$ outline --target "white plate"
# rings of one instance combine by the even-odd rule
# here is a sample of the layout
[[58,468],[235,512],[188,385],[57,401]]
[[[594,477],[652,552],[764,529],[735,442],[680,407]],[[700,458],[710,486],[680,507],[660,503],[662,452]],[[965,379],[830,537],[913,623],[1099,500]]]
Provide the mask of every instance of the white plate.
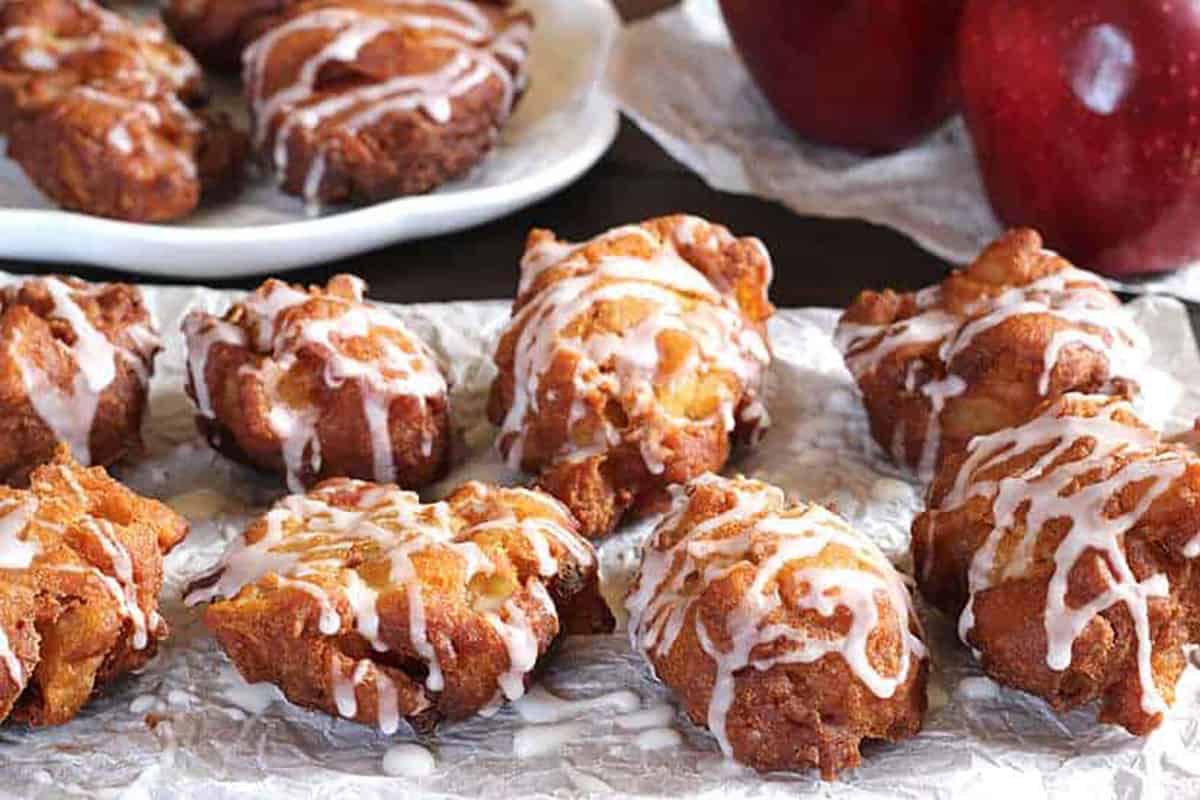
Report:
[[[531,46],[530,87],[492,154],[468,176],[427,195],[404,198],[360,208],[333,209],[311,218],[300,200],[280,193],[271,180],[254,181],[234,200],[204,209],[178,224],[152,225],[116,221],[58,210],[37,192],[14,163],[0,157],[0,257],[103,266],[186,279],[222,278],[295,268],[337,259],[398,242],[457,231],[501,217],[540,200],[572,183],[602,156],[616,136],[619,118],[615,105],[597,86],[619,20],[606,0],[524,0],[537,22]],[[219,87],[218,104],[243,115],[235,87]]]

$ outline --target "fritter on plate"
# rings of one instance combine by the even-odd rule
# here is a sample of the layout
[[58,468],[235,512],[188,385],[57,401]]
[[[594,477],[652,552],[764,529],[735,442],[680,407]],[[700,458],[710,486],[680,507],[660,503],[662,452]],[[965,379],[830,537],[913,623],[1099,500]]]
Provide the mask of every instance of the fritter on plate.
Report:
[[0,6],[0,135],[6,134],[20,115],[43,108],[74,87],[118,79],[137,84],[148,94],[172,93],[188,104],[200,99],[204,81],[198,65],[187,52],[169,40],[160,26],[151,22],[135,23],[90,0],[5,0]]
[[435,0],[311,0],[292,5],[268,23],[244,53],[244,88],[254,122],[254,145],[262,160],[273,169],[283,189],[315,205],[356,200],[377,201],[430,190],[474,167],[492,147],[526,84],[525,64],[531,17],[493,5]]
[[178,219],[192,212],[203,196],[212,197],[228,193],[239,185],[249,140],[224,117],[193,109],[204,100],[201,73],[189,54],[166,38],[160,26],[130,21],[89,0],[11,0],[0,6],[0,132],[9,135],[7,152],[42,192],[64,209],[136,222],[158,222]]
[[12,127],[7,154],[19,164],[33,183],[63,209],[135,222],[165,222],[188,216],[203,199],[227,195],[239,186],[248,149],[248,139],[223,116],[189,110],[172,94],[147,94],[141,86],[121,82],[97,83],[70,88],[38,112],[26,115]]

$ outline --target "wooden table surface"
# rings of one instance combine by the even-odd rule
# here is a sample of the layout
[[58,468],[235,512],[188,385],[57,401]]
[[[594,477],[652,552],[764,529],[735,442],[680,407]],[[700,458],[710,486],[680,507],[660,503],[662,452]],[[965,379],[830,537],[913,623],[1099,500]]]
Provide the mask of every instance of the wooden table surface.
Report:
[[[777,306],[842,306],[863,287],[915,288],[937,280],[948,266],[895,231],[854,220],[837,220],[800,216],[776,203],[715,191],[667,154],[625,118],[616,141],[609,153],[576,184],[539,204],[501,220],[465,232],[394,246],[318,267],[288,272],[288,279],[313,283],[341,271],[356,273],[368,281],[372,298],[397,302],[500,298],[511,297],[524,238],[531,227],[546,227],[569,239],[585,238],[619,224],[683,210],[723,223],[736,233],[757,235],[769,246],[777,271],[772,297]],[[89,279],[116,278],[153,283],[153,279],[96,269],[0,260],[0,269],[17,272],[71,271]],[[670,0],[615,0],[626,19],[634,19],[672,4]],[[213,284],[246,288],[257,284],[257,277]]]

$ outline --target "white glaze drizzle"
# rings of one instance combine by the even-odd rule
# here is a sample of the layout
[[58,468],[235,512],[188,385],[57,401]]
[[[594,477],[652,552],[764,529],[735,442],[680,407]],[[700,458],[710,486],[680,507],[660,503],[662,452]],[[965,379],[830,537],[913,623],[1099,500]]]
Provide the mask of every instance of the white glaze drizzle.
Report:
[[158,161],[170,161],[176,163],[187,177],[195,178],[199,172],[194,150],[168,142],[158,135],[141,135],[141,128],[161,129],[170,122],[194,133],[202,130],[203,124],[193,111],[184,105],[172,94],[135,97],[110,92],[84,85],[72,88],[69,94],[83,98],[91,103],[106,106],[113,110],[115,118],[105,137],[106,144],[126,156],[138,149]]
[[[435,549],[452,553],[462,566],[464,583],[481,574],[490,574],[496,568],[471,537],[504,525],[527,539],[535,553],[550,551],[550,541],[558,542],[562,553],[584,567],[595,562],[590,547],[567,529],[549,519],[533,517],[518,520],[513,514],[469,524],[456,517],[447,503],[422,504],[415,493],[342,478],[306,495],[292,495],[281,500],[266,514],[264,536],[250,545],[241,537],[223,557],[215,582],[191,592],[186,599],[190,605],[235,596],[247,585],[266,579],[304,592],[315,598],[320,609],[319,630],[326,635],[336,635],[348,624],[380,653],[390,648],[379,636],[378,591],[365,584],[357,573],[344,567],[345,555],[358,544],[376,544],[390,566],[388,584],[405,586],[408,604],[410,645],[428,669],[424,688],[437,693],[445,687],[440,662],[443,653],[453,653],[449,640],[434,641],[429,636],[426,605],[413,555]],[[513,700],[523,695],[525,678],[535,665],[539,654],[534,622],[512,596],[499,609],[483,613],[506,647],[510,664],[498,683],[504,696]],[[335,702],[342,716],[353,717],[358,710],[353,691],[373,665],[365,659],[350,679],[334,672]],[[542,582],[531,577],[524,588],[528,596],[557,622],[557,611]],[[395,717],[395,686],[378,689],[382,701],[390,704],[380,712],[381,725]],[[507,490],[551,506],[565,520],[570,518],[558,503],[528,489]],[[363,490],[356,506],[349,508],[331,501],[348,490]],[[346,620],[338,613],[339,596],[350,610]],[[468,484],[482,494],[492,491],[481,484]]]
[[[915,295],[917,313],[908,318],[880,325],[839,321],[834,338],[854,379],[860,381],[890,356],[905,347],[937,344],[937,356],[947,373],[944,379],[922,383],[911,369],[906,378],[906,391],[919,388],[930,406],[921,452],[915,465],[922,480],[930,480],[940,447],[940,417],[947,400],[965,391],[967,385],[954,373],[955,359],[970,348],[975,339],[1012,318],[1023,315],[1045,315],[1071,327],[1056,331],[1046,346],[1037,386],[1042,397],[1048,394],[1054,371],[1064,350],[1077,347],[1090,349],[1107,357],[1110,379],[1133,379],[1150,354],[1148,340],[1097,275],[1070,266],[1021,286],[1011,287],[993,297],[985,297],[967,306],[961,315],[948,312],[942,307],[942,287],[930,286]],[[893,442],[893,456],[904,451]],[[904,442],[897,429],[897,442]]]
[[[390,409],[395,398],[412,397],[423,401],[447,394],[447,385],[434,356],[396,317],[363,301],[364,283],[354,278],[352,297],[348,299],[325,292],[310,294],[278,281],[270,281],[242,303],[246,329],[197,310],[184,319],[183,330],[187,341],[188,367],[199,414],[215,419],[206,371],[213,346],[224,343],[236,347],[252,347],[258,353],[270,356],[257,366],[245,365],[241,370],[260,376],[271,402],[267,418],[279,440],[290,490],[301,491],[306,464],[316,474],[322,464],[318,407],[299,407],[280,398],[278,383],[298,363],[301,352],[317,350],[325,361],[321,377],[325,386],[335,390],[350,380],[357,385],[370,440],[372,475],[380,483],[396,480]],[[370,337],[384,352],[367,359],[357,358],[345,342]],[[322,307],[322,319],[287,313],[290,309],[307,304]],[[428,434],[422,444],[426,456],[432,452],[433,439]],[[408,344],[407,350],[394,340]]]
[[[727,715],[736,698],[736,674],[747,666],[763,672],[779,664],[814,662],[830,654],[839,656],[859,680],[879,697],[890,697],[909,674],[912,660],[925,658],[926,650],[919,636],[910,630],[911,600],[900,576],[876,546],[826,509],[815,505],[787,507],[779,488],[753,481],[733,481],[708,474],[694,480],[686,489],[677,490],[673,506],[646,542],[640,571],[627,600],[631,644],[652,665],[670,652],[684,625],[690,621],[706,654],[714,661],[716,673],[706,721],[726,756],[733,754],[725,729]],[[692,610],[709,585],[745,566],[754,569],[754,579],[724,620],[731,646],[725,651],[716,643],[704,622]],[[785,570],[792,570],[793,584],[809,587],[793,602],[829,618],[841,607],[851,613],[852,624],[845,635],[819,639],[771,618],[785,607],[778,580]],[[902,654],[896,675],[881,674],[869,660],[868,637],[882,624],[877,607],[881,596],[886,597],[902,628]],[[696,521],[688,521],[689,529],[675,538],[690,509],[692,487],[717,486],[736,500],[727,511]],[[817,557],[830,545],[849,549],[861,567],[857,569],[796,565]],[[751,553],[769,553],[756,565],[749,559]],[[760,655],[770,645],[773,656]]]
[[[1166,703],[1154,682],[1148,603],[1152,598],[1168,596],[1167,576],[1159,573],[1137,581],[1126,557],[1123,539],[1154,503],[1188,467],[1177,452],[1155,453],[1159,435],[1150,429],[1121,422],[1117,415],[1134,413],[1129,403],[1100,396],[1069,394],[1038,417],[1021,426],[973,439],[952,487],[937,507],[939,512],[948,512],[979,496],[990,501],[994,518],[992,531],[972,556],[968,574],[968,599],[959,620],[959,634],[965,643],[975,623],[974,606],[976,595],[1001,582],[1020,579],[1033,565],[1033,556],[1045,525],[1051,520],[1068,520],[1071,526],[1054,551],[1054,570],[1049,580],[1044,620],[1047,639],[1046,664],[1051,670],[1060,671],[1070,667],[1073,643],[1095,616],[1118,603],[1124,603],[1133,621],[1137,642],[1137,668],[1142,689],[1141,708],[1151,714],[1166,710]],[[1069,575],[1079,559],[1088,552],[1101,554],[1106,561],[1108,589],[1078,608],[1067,603]],[[1026,469],[998,480],[980,478],[980,474],[1032,449],[1051,446]],[[1146,484],[1134,508],[1111,518],[1104,511],[1113,497],[1129,486]],[[1082,476],[1110,465],[1115,458],[1140,454],[1146,456],[1129,462],[1103,480],[1077,489],[1076,483]],[[1089,417],[1064,413],[1064,403],[1082,398],[1100,404],[1099,414]],[[1079,459],[1055,464],[1080,441],[1091,442],[1091,451]],[[999,548],[1008,541],[1006,563],[997,565]]]
[[[505,697],[511,701],[520,698],[525,692],[525,677],[533,670],[539,655],[538,637],[530,619],[513,597],[508,599],[502,607],[503,615],[495,612],[485,612],[485,618],[505,644],[509,657],[509,668],[499,676],[499,686]],[[546,612],[557,617],[555,606],[541,582],[530,577],[525,584],[526,591],[538,601]]]
[[113,12],[90,0],[73,0],[73,4],[93,26],[89,31],[70,36],[62,29],[52,31],[41,27],[14,25],[0,31],[0,56],[11,47],[21,65],[34,73],[55,71],[64,67],[64,61],[75,57],[94,58],[102,51],[116,51],[132,62],[122,65],[120,76],[123,80],[137,82],[147,87],[156,87],[165,83],[168,88],[179,89],[201,76],[199,65],[184,49],[171,45],[160,25],[140,24]]
[[69,387],[62,387],[48,376],[34,359],[26,359],[21,352],[21,336],[15,334],[9,345],[9,355],[16,366],[34,411],[55,436],[69,446],[75,459],[86,466],[91,463],[90,437],[102,395],[116,378],[119,361],[129,364],[144,387],[148,381],[152,359],[159,346],[157,335],[149,325],[133,325],[128,331],[132,345],[128,347],[113,341],[95,327],[75,297],[97,296],[108,287],[103,284],[73,286],[55,277],[31,279],[44,288],[53,302],[48,318],[60,320],[71,327],[75,340],[71,345],[56,339],[54,344],[76,368]]
[[[513,76],[521,71],[528,47],[529,26],[523,19],[512,20],[500,31],[479,8],[462,0],[393,0],[386,15],[376,15],[350,8],[320,8],[295,16],[260,36],[243,54],[244,78],[254,117],[256,146],[262,150],[272,138],[272,163],[281,181],[287,176],[290,140],[295,131],[310,132],[324,125],[351,135],[390,113],[420,109],[437,124],[450,122],[453,101],[490,79],[500,83],[504,96],[495,123],[498,127],[510,114],[521,84]],[[432,72],[402,75],[330,94],[317,90],[318,77],[330,63],[354,61],[363,49],[382,34],[406,30],[420,30],[428,36],[423,46],[444,48],[452,56]],[[329,31],[331,39],[298,68],[293,83],[267,92],[264,75],[278,48],[296,34],[317,30]],[[302,183],[304,196],[310,206],[317,203],[332,143],[321,140]]]
[[11,569],[15,570],[28,568],[39,550],[38,541],[19,537],[38,509],[37,499],[30,496],[20,500],[6,501],[0,511],[0,569]]
[[215,419],[215,412],[212,405],[207,369],[211,349],[219,343],[241,348],[246,346],[247,340],[244,331],[238,326],[199,310],[194,310],[186,315],[182,323],[182,330],[185,337],[187,354],[187,369],[193,391],[198,414],[209,419]]
[[[119,70],[113,77],[119,78],[123,86],[135,86],[139,97],[164,99],[184,127],[195,130],[203,123],[179,101],[176,92],[201,78],[200,67],[186,51],[170,42],[159,25],[137,23],[112,12],[89,0],[74,0],[74,5],[91,24],[85,32],[70,36],[65,30],[53,30],[37,26],[12,26],[0,33],[0,58],[9,50],[21,66],[35,76],[68,68],[65,62],[102,58],[117,52],[121,59]],[[156,136],[132,136],[128,124],[135,117],[153,128],[164,123],[157,105],[142,99],[109,93],[88,85],[78,85],[67,92],[118,109],[119,113],[102,139],[121,155],[130,155],[140,146],[150,155],[177,161],[188,176],[195,177],[197,170],[194,154],[163,142]]]
[[[19,537],[25,531],[37,510],[36,498],[29,496],[6,504],[0,513],[0,570],[21,570],[29,568],[39,550],[37,540]],[[24,675],[22,665],[12,648],[4,627],[0,624],[0,661],[4,664],[13,683],[19,687],[23,685]]]
[[[107,570],[101,566],[93,563],[83,566],[71,564],[47,567],[54,571],[92,575],[112,598],[121,616],[128,620],[132,629],[131,645],[136,651],[148,647],[150,635],[158,629],[162,619],[156,610],[148,612],[142,608],[138,592],[139,588],[131,554],[118,535],[114,524],[110,520],[85,514],[74,524],[74,529],[86,533],[97,545],[108,560]],[[85,508],[90,504],[90,496],[76,478],[70,467],[60,464],[57,468],[59,476]],[[61,535],[65,529],[47,522],[39,522],[42,527],[54,530]]]
[[137,582],[134,574],[132,558],[127,548],[123,545],[113,529],[112,523],[105,519],[86,517],[81,526],[100,547],[109,561],[110,576],[97,567],[91,568],[115,600],[120,611],[130,622],[133,628],[132,647],[137,650],[145,649],[149,641],[149,622],[139,603]]
[[[574,434],[585,422],[594,433],[589,442],[570,436],[559,456],[567,459],[601,451],[629,435],[636,436],[643,460],[651,474],[661,474],[673,455],[662,437],[677,425],[693,425],[698,421],[678,418],[659,402],[656,385],[696,372],[725,371],[737,380],[741,391],[726,391],[713,413],[732,432],[738,403],[745,400],[743,421],[763,427],[770,423],[760,397],[762,379],[771,357],[764,337],[744,318],[734,298],[720,294],[707,277],[681,256],[675,244],[680,234],[663,239],[641,226],[626,226],[603,233],[586,244],[571,244],[548,240],[531,247],[522,259],[520,292],[524,296],[548,268],[563,268],[564,276],[540,288],[515,315],[511,325],[522,327],[514,351],[514,397],[501,426],[498,442],[509,466],[519,470],[524,455],[528,419],[540,413],[538,397],[542,376],[557,358],[574,358],[573,395],[569,419]],[[596,333],[584,337],[566,332],[579,318],[601,304],[632,301],[651,305],[651,313],[619,333]],[[669,331],[690,337],[700,355],[671,375],[661,375],[659,337]],[[580,254],[585,247],[627,235],[642,237],[653,251],[652,257],[607,256],[590,263]],[[589,402],[598,396],[620,399],[634,432],[619,430],[610,418]],[[732,236],[697,218],[683,217],[679,227],[691,237],[698,228],[706,230],[712,247],[732,241]]]

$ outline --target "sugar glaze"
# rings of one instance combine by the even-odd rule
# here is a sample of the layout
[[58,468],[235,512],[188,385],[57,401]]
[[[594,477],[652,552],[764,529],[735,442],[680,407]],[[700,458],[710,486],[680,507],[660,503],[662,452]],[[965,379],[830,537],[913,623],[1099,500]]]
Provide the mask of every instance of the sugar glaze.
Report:
[[[995,296],[978,299],[958,314],[945,311],[941,286],[931,286],[915,294],[917,313],[905,319],[880,325],[840,321],[834,339],[856,381],[872,373],[890,356],[906,348],[936,345],[936,357],[947,375],[939,379],[927,370],[919,373],[910,368],[906,378],[905,391],[920,390],[929,406],[921,450],[914,466],[923,480],[930,480],[940,448],[940,423],[946,401],[963,393],[968,386],[955,371],[957,357],[969,351],[975,341],[1008,320],[1023,315],[1042,315],[1068,327],[1055,332],[1045,347],[1037,387],[1042,397],[1048,395],[1053,375],[1064,352],[1081,347],[1103,355],[1108,361],[1109,380],[1133,380],[1150,355],[1148,341],[1099,277],[1082,269],[1068,267],[1021,286],[1010,287]],[[910,460],[903,448],[903,432],[898,425],[891,453],[903,464]]]

